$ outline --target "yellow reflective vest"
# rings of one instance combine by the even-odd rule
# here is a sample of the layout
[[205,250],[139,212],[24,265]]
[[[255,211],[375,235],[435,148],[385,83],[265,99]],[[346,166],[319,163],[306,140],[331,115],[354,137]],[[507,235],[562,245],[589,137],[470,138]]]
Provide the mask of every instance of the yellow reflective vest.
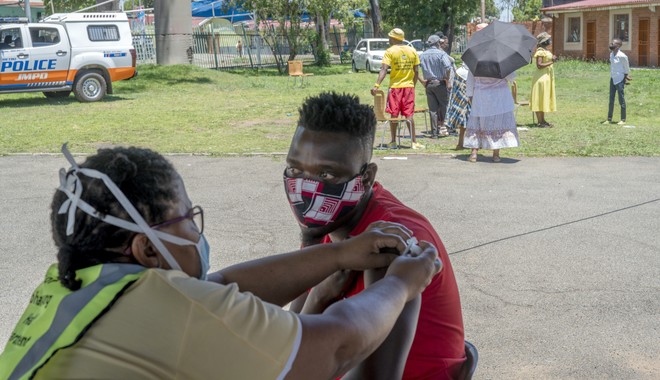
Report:
[[83,282],[81,288],[76,291],[69,290],[59,282],[57,264],[53,264],[49,267],[44,281],[33,293],[29,304],[12,333],[4,351],[0,356],[0,379],[32,379],[36,373],[54,354],[57,350],[68,347],[76,343],[93,323],[106,312],[125,290],[143,274],[146,268],[131,264],[102,264],[76,271],[77,278]]

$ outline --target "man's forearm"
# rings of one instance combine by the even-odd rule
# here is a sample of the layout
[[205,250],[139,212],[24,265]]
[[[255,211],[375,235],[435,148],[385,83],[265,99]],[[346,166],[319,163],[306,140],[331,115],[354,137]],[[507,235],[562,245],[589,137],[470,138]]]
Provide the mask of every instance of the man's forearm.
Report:
[[350,369],[367,358],[368,354],[372,352],[384,342],[405,306],[407,297],[404,282],[391,276],[385,278],[357,295],[343,301],[330,306],[323,315],[334,316],[343,321],[349,321],[355,331],[347,335],[346,349],[339,352],[344,354],[344,358],[349,364],[336,375],[342,375]]
[[384,79],[387,74],[387,70],[388,66],[384,64],[382,66],[377,79],[376,84],[380,85]]
[[[372,380],[378,380],[399,379],[402,377],[407,357],[414,338],[421,305],[421,295],[415,299],[407,303],[388,336],[378,349],[341,379],[346,380]],[[364,283],[366,287],[372,286],[385,276],[386,268],[370,270],[364,272]]]

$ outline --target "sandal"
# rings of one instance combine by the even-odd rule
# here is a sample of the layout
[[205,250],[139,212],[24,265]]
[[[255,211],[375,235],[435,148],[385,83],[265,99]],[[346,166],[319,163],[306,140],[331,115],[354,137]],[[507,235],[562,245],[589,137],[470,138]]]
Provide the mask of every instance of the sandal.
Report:
[[493,156],[492,158],[493,162],[501,162],[501,157],[500,159],[499,155],[497,156]]
[[477,162],[477,155],[470,155],[468,159],[468,161],[473,163]]

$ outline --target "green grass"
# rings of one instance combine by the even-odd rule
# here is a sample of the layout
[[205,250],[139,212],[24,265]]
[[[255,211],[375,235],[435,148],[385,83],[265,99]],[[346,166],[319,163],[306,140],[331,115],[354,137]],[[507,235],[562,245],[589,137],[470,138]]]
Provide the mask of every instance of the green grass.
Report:
[[[323,91],[332,90],[357,94],[364,103],[373,103],[369,91],[376,78],[374,73],[351,73],[349,65],[340,65],[327,68],[305,67],[305,72],[315,73],[304,88],[292,88],[286,76],[281,76],[274,70],[220,72],[189,66],[167,66],[146,65],[138,67],[140,74],[138,79],[114,83],[114,94],[97,103],[78,103],[73,96],[67,99],[47,99],[40,93],[0,95],[0,154],[58,152],[61,144],[67,141],[74,152],[92,152],[100,147],[116,145],[138,145],[169,153],[187,153],[221,155],[286,152],[297,121],[297,109],[305,98]],[[568,60],[556,63],[556,83],[558,112],[546,117],[556,125],[553,129],[533,128],[531,111],[523,107],[517,110],[518,124],[530,130],[521,132],[521,148],[508,150],[506,155],[543,156],[579,156],[660,155],[660,72],[656,70],[632,70],[633,84],[627,87],[628,123],[636,127],[628,129],[615,125],[603,126],[607,111],[609,67],[602,63],[589,63]],[[456,136],[436,140],[420,139],[427,146],[426,153],[451,153],[456,143]],[[530,65],[518,71],[519,97],[527,100],[534,68]],[[417,106],[425,106],[423,87],[417,86]],[[424,130],[422,118],[417,116],[417,130]],[[413,153],[411,149],[403,149],[397,153]],[[378,129],[377,142],[381,139],[382,129]],[[619,113],[616,105],[615,120]]]

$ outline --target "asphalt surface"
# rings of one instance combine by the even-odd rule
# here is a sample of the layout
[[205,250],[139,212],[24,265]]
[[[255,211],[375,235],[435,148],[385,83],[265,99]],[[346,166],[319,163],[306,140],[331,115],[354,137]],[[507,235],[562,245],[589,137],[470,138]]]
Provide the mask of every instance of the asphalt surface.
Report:
[[[541,158],[505,159],[499,165],[484,160],[475,164],[466,162],[467,153],[456,159],[442,156],[412,156],[405,160],[374,159],[379,166],[378,179],[405,203],[426,215],[436,228],[447,247],[458,280],[462,298],[466,338],[475,344],[480,353],[476,379],[660,379],[660,158]],[[237,262],[295,249],[298,245],[298,229],[285,199],[282,182],[283,157],[221,158],[170,156],[186,183],[192,201],[204,207],[206,229],[211,248],[212,270]],[[12,156],[0,159],[0,347],[5,344],[31,293],[56,255],[49,230],[49,204],[57,182],[57,170],[68,165],[62,156]]]

